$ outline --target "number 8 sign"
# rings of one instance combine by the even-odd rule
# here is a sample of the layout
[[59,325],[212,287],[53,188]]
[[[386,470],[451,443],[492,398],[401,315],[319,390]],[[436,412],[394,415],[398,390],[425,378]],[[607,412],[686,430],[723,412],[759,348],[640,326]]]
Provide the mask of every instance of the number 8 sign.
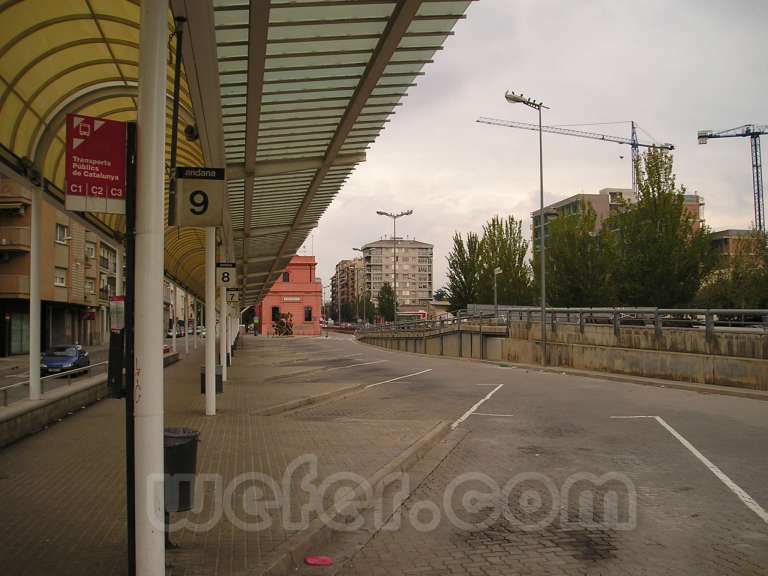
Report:
[[176,225],[188,227],[214,227],[223,225],[223,203],[226,187],[224,169],[197,167],[178,167],[176,171]]
[[236,280],[236,268],[234,263],[218,263],[216,266],[216,284],[219,286],[233,288],[237,286]]

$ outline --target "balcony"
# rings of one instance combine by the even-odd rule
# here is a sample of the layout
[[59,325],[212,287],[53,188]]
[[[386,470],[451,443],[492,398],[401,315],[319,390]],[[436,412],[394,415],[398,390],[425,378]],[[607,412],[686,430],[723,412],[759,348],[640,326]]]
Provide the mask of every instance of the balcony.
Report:
[[0,226],[0,251],[7,252],[30,252],[31,238],[29,227],[9,226]]
[[27,275],[11,274],[0,274],[0,296],[5,297],[11,297],[28,296],[30,287],[29,276]]

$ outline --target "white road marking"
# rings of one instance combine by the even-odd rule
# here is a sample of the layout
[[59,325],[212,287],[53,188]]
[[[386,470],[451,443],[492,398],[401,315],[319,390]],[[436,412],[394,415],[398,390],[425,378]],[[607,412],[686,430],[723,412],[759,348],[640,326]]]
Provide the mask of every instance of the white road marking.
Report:
[[486,401],[497,391],[505,384],[499,384],[490,392],[483,398],[474,405],[458,419],[451,425],[451,429],[453,430],[471,415]]
[[487,413],[475,412],[471,415],[475,416],[479,416],[500,417],[512,417],[515,415],[511,414],[507,414]]
[[685,447],[695,456],[722,482],[751,510],[766,523],[768,523],[768,513],[745,491],[732,480],[718,467],[707,458],[686,439],[671,426],[662,418],[658,416],[611,416],[616,419],[645,418],[654,419],[669,432]]
[[433,370],[431,369],[427,369],[421,371],[406,375],[387,380],[371,384],[364,387],[364,390],[383,384],[392,382],[413,376],[419,375]]
[[338,367],[330,368],[329,371],[337,370],[347,368],[361,366],[370,365],[385,362],[388,360],[376,360],[378,361],[374,361],[354,364]]

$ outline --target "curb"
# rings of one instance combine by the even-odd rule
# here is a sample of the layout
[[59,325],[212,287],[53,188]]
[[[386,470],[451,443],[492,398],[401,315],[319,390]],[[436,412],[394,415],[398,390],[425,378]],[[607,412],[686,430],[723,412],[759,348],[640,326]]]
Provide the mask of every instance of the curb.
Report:
[[[322,518],[317,518],[311,522],[309,527],[285,542],[265,560],[265,568],[259,573],[263,576],[284,576],[292,573],[303,564],[304,558],[313,550],[329,542],[334,531],[322,522]],[[368,485],[375,490],[376,486],[388,475],[397,471],[405,471],[423,457],[430,449],[450,432],[450,423],[446,421],[440,421],[437,425],[410,446],[398,456],[381,468],[368,479]],[[344,501],[337,504],[339,508],[344,509],[346,503],[353,501],[361,501],[366,492],[364,485],[359,485]],[[340,513],[332,514],[334,520]]]
[[586,377],[618,382],[683,390],[707,394],[714,394],[768,401],[768,391],[756,390],[745,388],[698,383],[682,382],[614,373],[589,371],[566,367],[560,367],[533,365],[504,360],[491,360],[461,357],[431,355],[415,352],[388,349],[364,342],[358,343],[392,353],[407,354],[438,359],[443,358],[453,360],[483,363],[497,366],[503,364],[514,368],[553,373],[564,373],[576,376]]
[[285,413],[300,408],[320,403],[344,395],[362,390],[366,386],[363,384],[358,384],[346,387],[316,395],[289,401],[269,407],[259,411],[251,412],[252,415],[269,416]]

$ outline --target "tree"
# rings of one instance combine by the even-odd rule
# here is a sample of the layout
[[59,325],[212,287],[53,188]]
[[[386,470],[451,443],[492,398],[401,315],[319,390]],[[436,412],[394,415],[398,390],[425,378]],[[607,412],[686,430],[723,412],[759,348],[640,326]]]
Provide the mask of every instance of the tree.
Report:
[[378,313],[384,320],[389,322],[394,321],[395,313],[394,293],[391,285],[386,281],[382,286],[378,294]]
[[531,300],[531,289],[530,268],[526,260],[528,245],[522,234],[521,222],[510,215],[505,219],[496,215],[483,226],[483,236],[481,242],[481,262],[478,281],[477,298],[479,303],[494,303],[494,271],[498,266],[503,271],[496,280],[498,300],[499,304],[518,305],[528,305]]
[[448,284],[447,288],[450,310],[454,311],[466,308],[468,304],[476,302],[479,284],[479,278],[482,264],[481,259],[481,242],[477,234],[471,232],[467,233],[466,245],[460,233],[455,232],[453,242],[453,248],[447,257],[448,263]]
[[721,308],[762,309],[768,307],[768,234],[753,229],[748,237],[736,239],[733,255],[729,258],[726,265],[715,270],[707,279],[696,298],[696,305],[708,308]]
[[344,322],[351,322],[355,321],[355,304],[353,301],[345,300],[341,304],[341,320]]
[[[547,305],[564,307],[581,307],[610,306],[615,304],[613,273],[615,262],[615,254],[612,234],[609,227],[604,224],[599,231],[595,231],[596,212],[590,204],[582,203],[581,210],[575,214],[562,215],[549,221],[546,243]],[[539,272],[538,253],[534,259],[534,270]]]
[[618,300],[625,305],[663,307],[684,306],[690,303],[714,263],[709,230],[706,226],[695,227],[695,217],[684,208],[685,187],[676,190],[672,156],[665,149],[650,148],[635,167],[638,185],[637,203],[626,205],[611,217],[611,225],[615,232],[617,257],[615,276],[615,284]]
[[433,296],[433,300],[436,301],[440,302],[445,301],[448,299],[448,291],[444,288],[439,288],[439,289],[435,291]]
[[370,298],[369,294],[367,292],[364,294],[359,297],[358,307],[359,314],[361,321],[371,323],[375,314],[375,307],[373,303]]

